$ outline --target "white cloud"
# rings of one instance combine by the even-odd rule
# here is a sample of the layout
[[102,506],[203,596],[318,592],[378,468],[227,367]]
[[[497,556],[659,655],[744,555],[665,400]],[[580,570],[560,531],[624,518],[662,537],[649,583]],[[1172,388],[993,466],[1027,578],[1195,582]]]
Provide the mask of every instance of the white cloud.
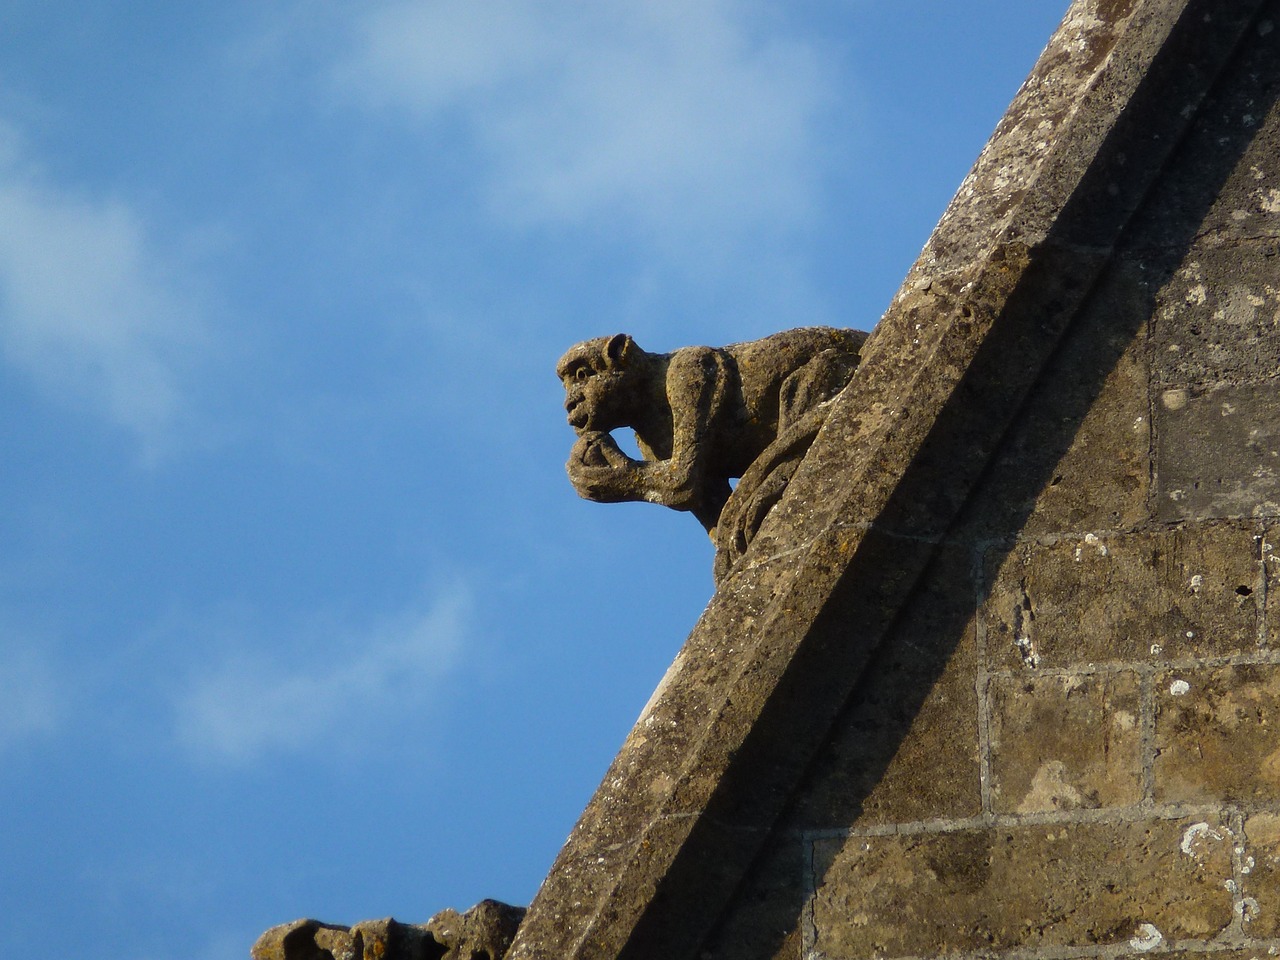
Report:
[[7,644],[0,647],[0,752],[25,741],[56,733],[66,712],[67,694],[50,663],[35,650],[21,646]]
[[177,735],[180,743],[198,758],[224,762],[250,762],[266,754],[304,750],[339,734],[359,734],[371,719],[394,716],[424,700],[434,684],[452,668],[465,632],[469,598],[465,592],[457,589],[424,610],[407,611],[365,631],[303,638],[308,652],[290,658],[240,651],[229,654],[219,663],[203,665],[177,701]]
[[102,414],[111,422],[134,431],[149,448],[161,444],[180,417],[184,401],[183,371],[204,339],[186,283],[160,253],[140,217],[120,200],[91,198],[53,184],[25,157],[15,135],[0,123],[0,280],[0,353],[7,362],[23,370],[44,393],[71,405]]
[[687,253],[690,246],[736,242],[744,232],[774,231],[806,223],[816,208],[822,137],[821,114],[829,102],[833,70],[816,48],[780,37],[755,22],[747,0],[604,0],[589,5],[563,0],[491,0],[482,5],[463,0],[396,0],[364,16],[359,49],[339,70],[343,83],[374,104],[404,108],[427,120],[463,117],[486,161],[488,195],[495,215],[513,226],[581,224],[647,237],[669,252]]

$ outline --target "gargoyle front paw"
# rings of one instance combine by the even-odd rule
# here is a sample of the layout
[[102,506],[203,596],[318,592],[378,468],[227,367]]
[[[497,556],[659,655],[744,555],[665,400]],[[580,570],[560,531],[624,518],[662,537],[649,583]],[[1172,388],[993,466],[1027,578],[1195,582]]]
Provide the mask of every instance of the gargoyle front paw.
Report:
[[592,431],[583,434],[576,442],[571,452],[570,459],[571,467],[575,465],[616,470],[629,468],[634,461],[624,453],[610,434],[598,431]]
[[635,488],[638,464],[624,453],[609,434],[601,432],[589,432],[583,434],[575,444],[566,465],[571,482],[581,497],[598,502],[612,502],[641,499]]

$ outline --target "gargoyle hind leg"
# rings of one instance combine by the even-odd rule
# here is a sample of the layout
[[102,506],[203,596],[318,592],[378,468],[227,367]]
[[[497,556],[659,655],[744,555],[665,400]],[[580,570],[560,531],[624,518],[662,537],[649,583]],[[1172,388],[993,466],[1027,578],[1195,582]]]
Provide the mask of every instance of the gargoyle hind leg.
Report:
[[727,479],[720,484],[716,485],[716,489],[707,491],[702,502],[691,507],[690,511],[701,524],[715,543],[716,539],[716,528],[719,522],[723,509],[733,491]]
[[849,382],[859,362],[859,355],[832,349],[819,353],[793,372],[783,381],[780,391],[778,426],[778,436],[784,435],[793,424],[814,408],[838,394]]

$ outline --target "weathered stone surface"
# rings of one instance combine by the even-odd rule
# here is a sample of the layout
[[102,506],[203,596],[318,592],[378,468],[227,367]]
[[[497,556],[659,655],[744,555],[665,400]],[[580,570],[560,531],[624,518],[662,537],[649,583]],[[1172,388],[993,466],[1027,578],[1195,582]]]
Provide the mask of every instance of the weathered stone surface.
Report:
[[904,615],[867,671],[865,680],[835,727],[785,823],[800,829],[975,816],[980,812],[980,776],[978,750],[977,658],[974,613],[976,589],[972,548],[948,545],[940,550],[919,594],[906,605]]
[[1280,937],[1280,816],[1273,813],[1265,812],[1252,815],[1244,823],[1246,842],[1241,852],[1241,868],[1243,896],[1241,904],[1243,927],[1251,936],[1270,938]]
[[1280,391],[1273,380],[1257,383],[1222,383],[1210,388],[1172,387],[1163,391],[1156,406],[1158,515],[1165,519],[1267,516],[1280,515]]
[[501,960],[506,955],[525,909],[485,899],[463,914],[449,908],[440,912],[424,925],[402,924],[391,918],[362,922],[349,928],[308,919],[273,927],[260,937],[251,950],[252,960]]
[[444,946],[440,944],[422,927],[402,924],[388,918],[383,920],[363,922],[350,929],[310,920],[301,920],[269,929],[254,945],[251,951],[252,960],[440,960],[446,955]]
[[452,909],[443,910],[432,917],[424,927],[425,932],[446,948],[441,960],[501,960],[507,954],[517,929],[525,914],[525,909],[486,898],[462,914]]
[[805,898],[805,887],[802,881],[806,868],[805,851],[799,838],[789,833],[778,833],[753,866],[736,898],[742,907],[726,915],[725,921],[714,930],[700,949],[699,960],[790,960],[801,955],[802,934],[800,920]]
[[1028,813],[1132,805],[1142,800],[1143,788],[1140,682],[1136,673],[1125,671],[1096,674],[993,678],[990,689],[991,715],[990,739],[993,807],[997,813]]
[[1081,947],[1212,939],[1227,929],[1232,920],[1232,833],[1223,822],[1182,819],[1111,823],[1063,823],[842,838],[814,841],[815,866],[820,882],[813,904],[814,946],[826,958],[908,957],[964,952],[1054,947]]
[[1264,597],[1258,599],[1264,603],[1264,636],[1260,639],[1261,645],[1274,649],[1280,644],[1280,604],[1269,598],[1280,597],[1280,526],[1271,525],[1266,527],[1261,539],[1260,552],[1266,588]]
[[1004,556],[985,610],[988,656],[992,669],[1027,669],[1137,660],[1162,661],[1252,651],[1256,646],[1258,615],[1254,592],[1261,588],[1255,529],[1251,523],[1100,536],[1090,533],[1068,537],[1054,544],[1021,546]]
[[363,960],[363,948],[357,945],[349,929],[310,919],[302,919],[273,927],[261,935],[250,951],[252,960]]
[[1070,530],[1116,530],[1129,528],[1146,519],[1150,471],[1150,405],[1145,351],[1137,334],[1147,325],[1150,295],[1144,271],[1128,265],[1111,269],[1031,395],[996,459],[965,532],[975,538],[1001,539],[1013,529],[1028,537]]
[[[1274,82],[1280,67],[1280,41],[1275,10],[1266,8],[1253,23],[1218,83],[1211,89],[1164,176],[1158,204],[1151,205],[1137,216],[1137,231],[1149,253],[1161,247],[1178,246],[1188,221],[1197,227],[1198,246],[1205,248],[1280,235],[1280,211],[1273,192],[1280,181],[1280,117],[1276,109]],[[1207,184],[1213,191],[1206,205],[1204,197]]]
[[1221,800],[1231,802],[1268,803],[1280,800],[1280,665],[1260,663],[1211,668],[1162,671],[1155,676],[1155,793],[1157,801],[1194,802]]
[[1158,416],[1169,421],[1167,429],[1176,433],[1186,402],[1179,403],[1176,391],[1228,381],[1261,380],[1280,375],[1280,267],[1280,238],[1261,242],[1236,242],[1197,250],[1161,291],[1152,324],[1153,377],[1159,385],[1162,402],[1157,409]]

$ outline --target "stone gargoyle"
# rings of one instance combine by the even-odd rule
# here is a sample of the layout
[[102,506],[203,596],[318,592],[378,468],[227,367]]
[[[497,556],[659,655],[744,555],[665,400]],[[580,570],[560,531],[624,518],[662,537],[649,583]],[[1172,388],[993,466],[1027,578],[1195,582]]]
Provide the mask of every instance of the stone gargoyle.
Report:
[[[567,419],[578,435],[566,466],[571,481],[580,496],[598,502],[648,501],[693,514],[709,533],[716,548],[716,580],[725,578],[783,491],[825,419],[830,400],[850,381],[867,334],[856,330],[814,327],[790,330],[753,341],[717,348],[694,346],[660,354],[644,351],[626,333],[589,340],[573,346],[559,361],[556,372],[565,387]],[[610,432],[621,427],[633,428],[642,459],[634,459],[620,449]]]

